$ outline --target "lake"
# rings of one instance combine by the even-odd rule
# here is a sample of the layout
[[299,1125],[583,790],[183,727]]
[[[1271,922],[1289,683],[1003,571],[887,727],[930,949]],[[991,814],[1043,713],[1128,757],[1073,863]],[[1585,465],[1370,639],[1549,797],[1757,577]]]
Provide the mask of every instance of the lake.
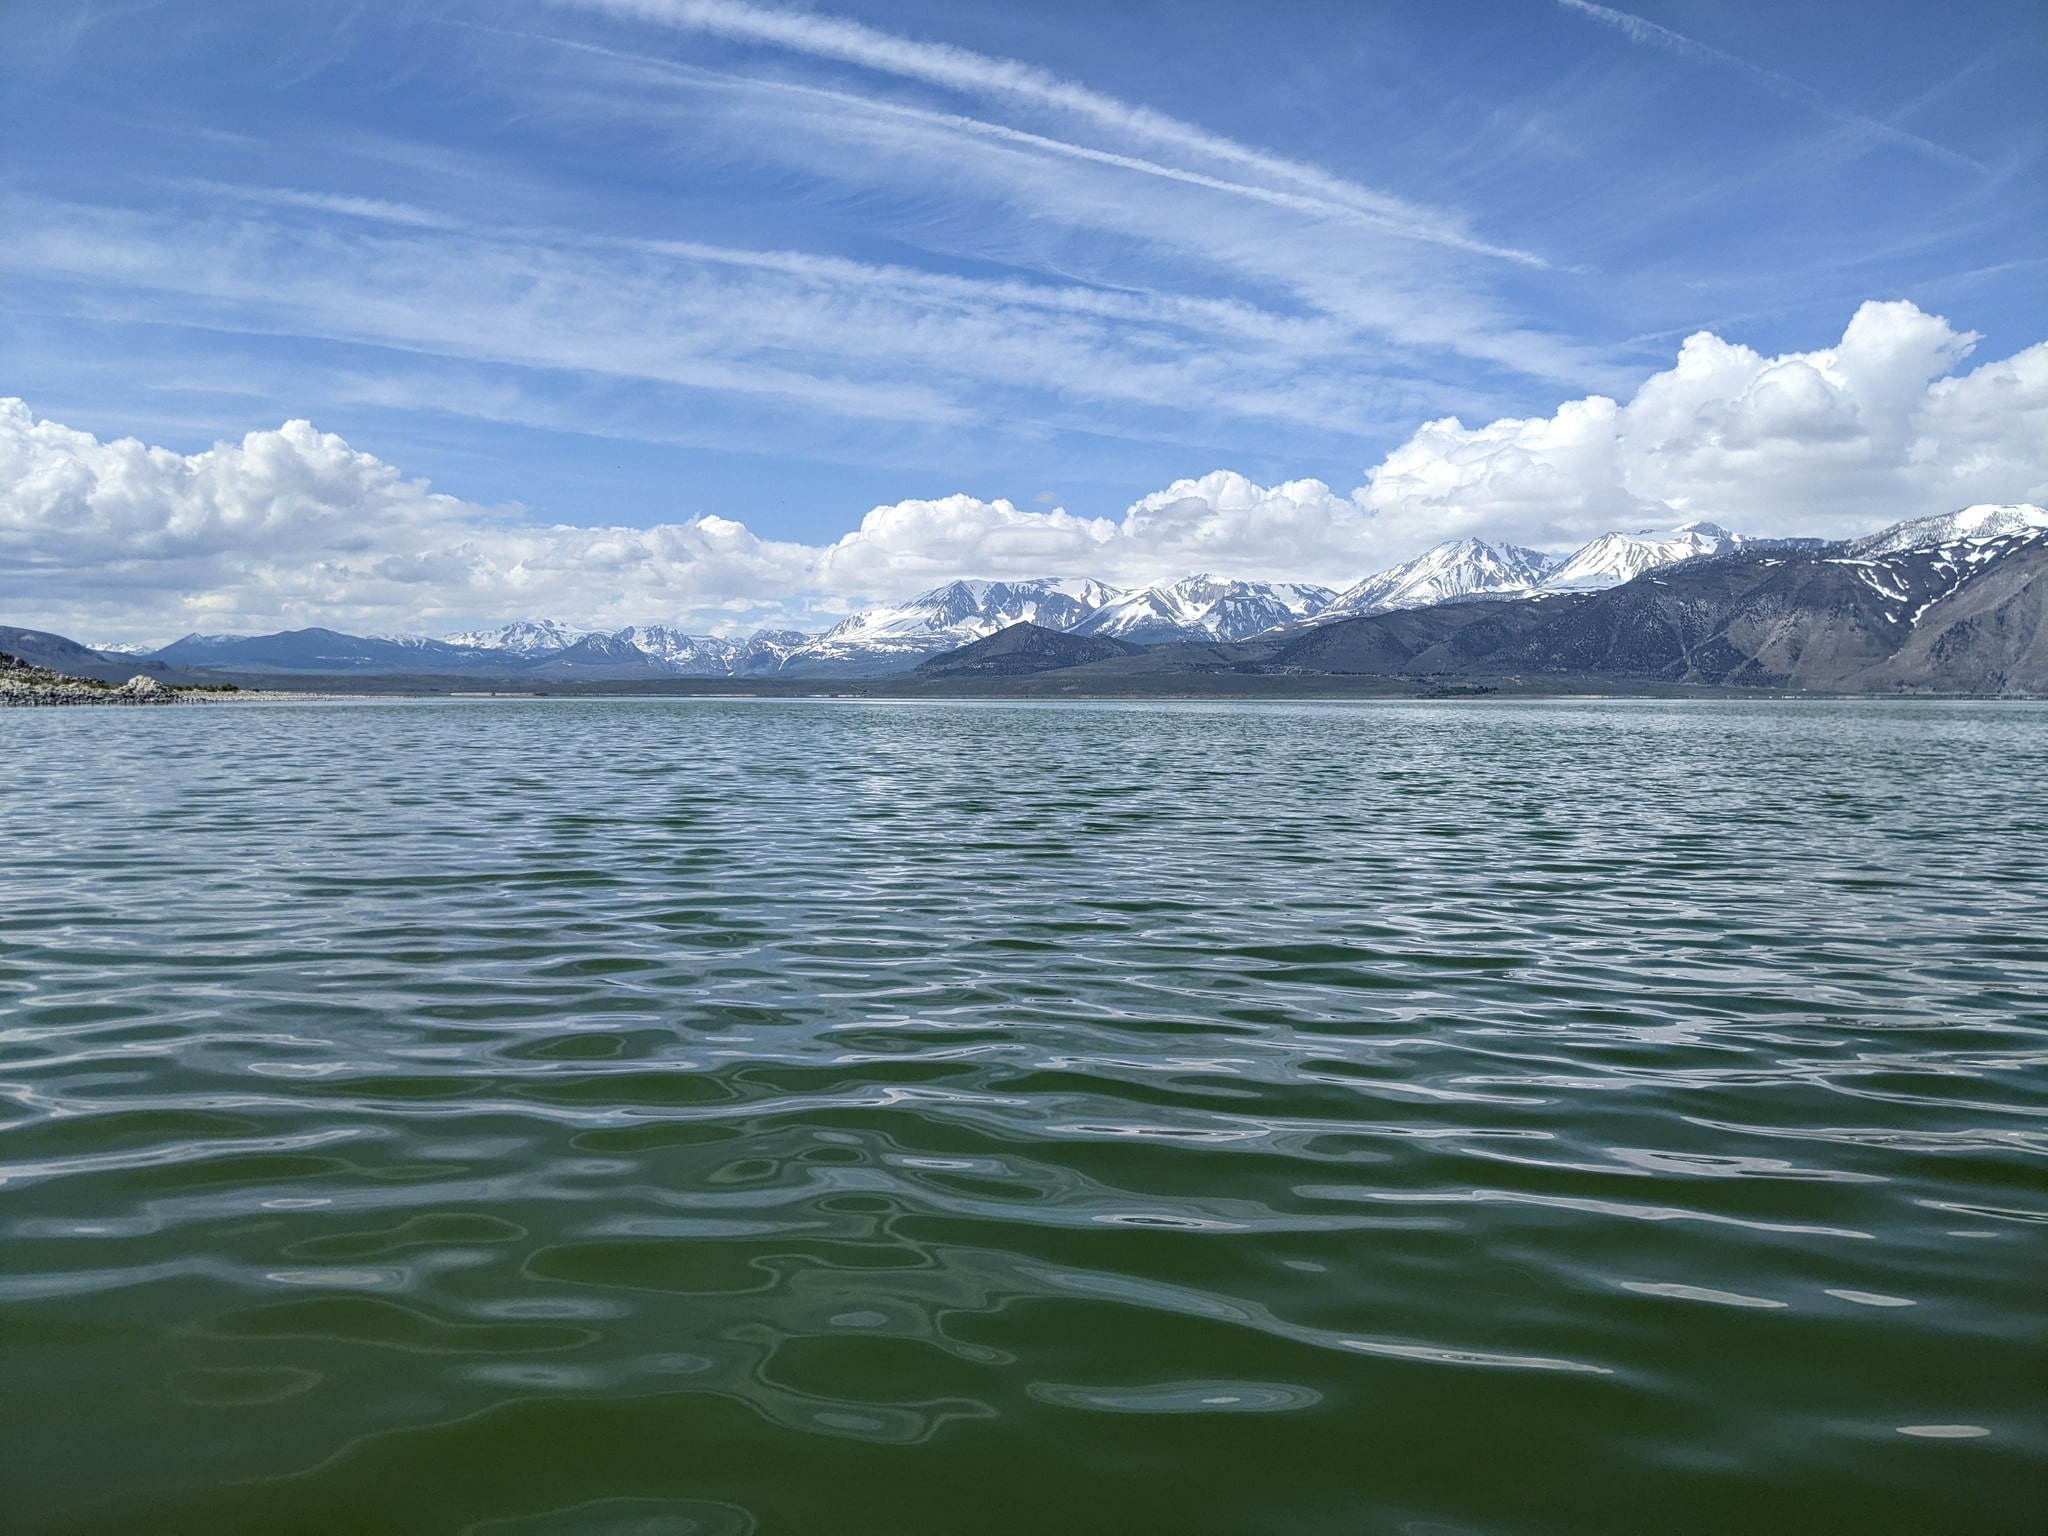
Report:
[[0,714],[0,1503],[7,1531],[676,1535],[751,1532],[2010,1532],[2039,1528],[2048,1405],[2048,706],[2022,704],[1498,701],[1277,705],[478,700]]

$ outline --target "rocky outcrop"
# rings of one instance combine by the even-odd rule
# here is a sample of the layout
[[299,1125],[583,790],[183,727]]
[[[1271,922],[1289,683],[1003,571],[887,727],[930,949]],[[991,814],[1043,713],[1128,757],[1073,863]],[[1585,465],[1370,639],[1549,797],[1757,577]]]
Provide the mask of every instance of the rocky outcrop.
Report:
[[177,704],[184,701],[186,696],[146,675],[136,675],[120,685],[72,676],[27,663],[8,653],[0,652],[0,707],[44,706],[141,705]]

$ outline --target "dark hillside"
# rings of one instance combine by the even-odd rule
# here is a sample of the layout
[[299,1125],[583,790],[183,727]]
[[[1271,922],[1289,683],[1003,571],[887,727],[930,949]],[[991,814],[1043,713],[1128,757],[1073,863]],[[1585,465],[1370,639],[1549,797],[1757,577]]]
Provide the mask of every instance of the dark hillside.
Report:
[[1143,654],[1145,647],[1107,637],[1071,634],[1026,622],[1013,625],[983,639],[919,664],[911,675],[921,679],[1028,675]]

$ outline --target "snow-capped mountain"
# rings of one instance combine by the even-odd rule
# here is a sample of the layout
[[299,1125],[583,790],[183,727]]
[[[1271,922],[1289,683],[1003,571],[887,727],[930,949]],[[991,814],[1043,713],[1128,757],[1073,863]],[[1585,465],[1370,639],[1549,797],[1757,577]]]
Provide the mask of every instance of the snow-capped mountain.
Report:
[[960,580],[927,590],[899,604],[863,610],[821,634],[766,630],[744,640],[692,635],[664,625],[634,626],[612,632],[584,630],[549,620],[525,620],[448,637],[447,645],[517,656],[533,663],[571,668],[648,664],[683,676],[848,675],[906,670],[923,660],[1025,622],[1058,632],[1079,631],[1107,618],[1102,634],[1148,642],[1188,639],[1235,640],[1307,617],[1329,601],[1329,589],[1305,585],[1226,581],[1199,575],[1127,594],[1095,580],[1034,579],[1015,581]]
[[1226,640],[1243,639],[1283,625],[1302,622],[1319,612],[1335,597],[1332,589],[1314,584],[1280,583],[1225,582],[1226,592],[1209,607],[1198,625],[1204,633]]
[[1048,578],[1015,582],[959,580],[928,590],[902,604],[858,612],[820,637],[821,641],[868,644],[923,643],[932,637],[964,633],[976,638],[1017,622],[1030,622],[1056,630],[1072,628],[1115,593],[1097,582],[1067,583]]
[[1644,529],[1635,534],[1609,533],[1594,539],[1543,578],[1539,589],[1546,592],[1574,592],[1600,590],[1622,584],[1655,569],[1698,557],[1730,553],[1747,540],[1710,521],[1692,521],[1665,532]]
[[1931,551],[2016,536],[2048,534],[2048,509],[2024,503],[2020,504],[1980,504],[1949,514],[1899,523],[1847,545],[1846,554],[1863,559],[1924,550]]
[[[447,639],[352,635],[315,627],[266,635],[191,635],[139,658],[132,649],[96,651],[43,631],[0,629],[0,650],[71,674],[119,683],[142,672],[219,680],[407,678],[424,689],[473,687],[636,684],[666,676],[876,677],[918,669],[926,677],[1021,678],[1086,666],[1097,679],[1257,675],[1493,679],[1621,677],[1700,686],[2048,697],[2048,510],[2033,504],[1986,504],[1894,525],[1855,541],[1736,537],[1710,525],[1595,541],[1532,590],[1603,576],[1614,587],[1634,568],[1651,574],[1620,589],[1490,604],[1426,599],[1525,592],[1544,560],[1530,551],[1453,544],[1357,586],[1345,599],[1388,606],[1326,625],[1296,617],[1337,606],[1324,588],[1190,578],[1129,593],[1058,583],[957,582],[838,626],[832,638],[780,630],[740,640],[693,636],[657,624],[606,632],[526,621]],[[1257,636],[1251,645],[1146,651],[1146,642]],[[925,667],[962,630],[985,635]],[[573,643],[521,655],[547,636]]]
[[1303,584],[1233,581],[1198,575],[1119,594],[1072,627],[1076,633],[1105,636],[1145,644],[1193,640],[1236,640],[1310,618],[1321,611],[1334,595],[1328,588]]
[[624,628],[610,638],[633,647],[657,666],[682,676],[766,676],[783,670],[793,656],[811,646],[818,637],[800,631],[762,630],[742,639],[688,634],[667,626],[654,625]]
[[748,656],[752,641],[738,641],[708,636],[694,636],[667,625],[628,626],[616,632],[611,638],[631,646],[639,652],[677,672],[692,675],[725,675],[732,672],[736,664]]
[[[1725,556],[1677,561],[1616,589],[1487,606],[1455,604],[1304,629],[1266,648],[1246,647],[1235,670],[1417,677],[1515,678],[1622,677],[1697,685],[1881,694],[1913,693],[2048,696],[2048,514],[2008,507],[1980,508],[1897,526],[1864,540],[1813,545],[1787,539],[1758,539]],[[1164,656],[1142,661],[1155,675]]]
[[595,631],[545,619],[513,621],[497,629],[469,631],[445,636],[446,643],[477,650],[508,652],[518,656],[533,656],[566,649]]
[[1367,577],[1339,595],[1314,618],[1318,623],[1388,611],[1422,607],[1463,598],[1528,596],[1560,562],[1555,556],[1509,544],[1491,544],[1471,537],[1444,542],[1403,564]]
[[743,642],[735,659],[733,670],[737,672],[766,671],[778,670],[793,655],[811,643],[815,637],[803,631],[791,630],[760,630]]
[[691,634],[671,626],[657,624],[630,626],[614,631],[586,629],[547,619],[529,619],[449,636],[445,642],[394,639],[392,644],[445,645],[564,670],[602,666],[614,669],[640,667],[687,676],[752,675],[777,671],[791,654],[812,643],[817,637],[797,631],[761,631],[744,639]]
[[[1824,565],[1845,568],[1883,602],[1882,617],[1888,623],[1915,627],[1930,609],[1963,591],[1985,573],[2008,568],[2007,555],[2048,548],[2048,510],[2028,504],[1979,504],[1954,513],[1897,523],[1875,534],[1839,545],[1821,558]],[[1969,649],[1974,639],[1951,636],[1943,641],[1953,651]],[[2038,618],[2024,628],[2038,630]]]
[[1399,610],[1421,610],[1464,599],[1596,592],[1684,562],[1744,549],[1766,568],[1804,561],[1884,600],[1879,623],[1908,625],[1994,567],[2010,572],[2015,548],[2032,562],[2048,548],[2048,510],[2029,504],[1981,505],[1892,526],[1868,537],[1819,549],[1820,540],[1746,539],[1711,523],[1695,522],[1662,533],[1604,534],[1564,560],[1522,547],[1463,538],[1442,544],[1399,566],[1369,576],[1339,596],[1317,585],[1226,580],[1202,574],[1126,592],[1086,580],[953,581],[900,603],[859,612],[825,632],[762,631],[744,639],[696,635],[659,623],[605,631],[547,619],[527,619],[435,639],[416,636],[355,636],[317,628],[260,636],[190,636],[154,651],[122,647],[158,665],[308,674],[525,676],[600,681],[661,675],[713,677],[852,677],[890,675],[1025,622],[1056,634],[1156,645],[1188,641],[1231,642]]
[[1587,592],[1618,586],[1646,572],[1696,557],[1730,552],[1748,541],[1711,522],[1692,522],[1666,532],[1610,533],[1597,538],[1564,559],[1525,547],[1466,538],[1441,543],[1406,563],[1365,577],[1318,612],[1312,622],[1322,624],[1384,612],[1428,607],[1461,599],[1526,597],[1558,592]]
[[1023,621],[1062,631],[1076,627],[1114,595],[1114,590],[1094,581],[1073,582],[1044,578],[1012,582],[960,580],[921,593],[904,603],[858,612],[791,653],[783,666],[794,669],[896,660],[907,666],[924,657],[953,649]]

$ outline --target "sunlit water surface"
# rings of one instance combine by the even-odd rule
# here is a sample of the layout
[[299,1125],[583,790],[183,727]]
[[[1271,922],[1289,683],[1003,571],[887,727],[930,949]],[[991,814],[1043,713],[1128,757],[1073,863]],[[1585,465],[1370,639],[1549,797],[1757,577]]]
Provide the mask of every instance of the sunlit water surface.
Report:
[[2040,1531],[2048,1194],[2048,708],[1994,705],[1415,703],[1286,707],[486,702],[12,712],[0,717],[0,1453],[8,1532],[733,1533]]

